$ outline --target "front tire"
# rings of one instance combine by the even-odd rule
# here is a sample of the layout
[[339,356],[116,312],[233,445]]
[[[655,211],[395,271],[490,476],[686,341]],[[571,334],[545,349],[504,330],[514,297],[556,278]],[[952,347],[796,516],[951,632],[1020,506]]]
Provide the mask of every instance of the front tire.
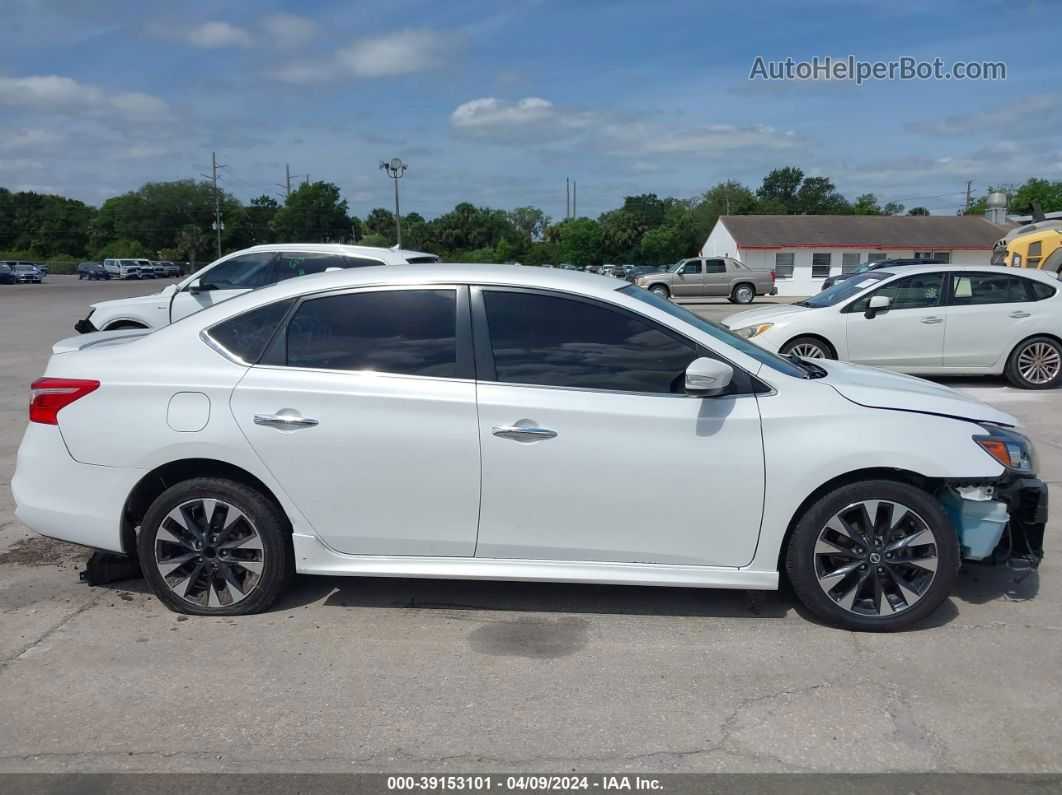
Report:
[[289,585],[295,571],[290,526],[279,506],[254,488],[222,478],[197,478],[174,485],[157,498],[144,517],[137,540],[138,558],[146,579],[156,596],[173,611],[196,615],[232,616],[258,613],[270,607]]
[[1045,336],[1037,336],[1024,341],[1013,350],[1008,360],[1005,370],[1006,377],[1014,386],[1025,389],[1045,389],[1057,387],[1062,383],[1062,346],[1055,339]]
[[814,359],[832,359],[836,358],[830,346],[821,339],[810,336],[801,336],[789,341],[781,347],[780,352],[784,355],[795,354],[803,358]]
[[888,480],[872,480],[841,487],[819,498],[798,522],[787,546],[785,566],[790,582],[801,601],[818,619],[840,628],[855,631],[889,632],[904,629],[928,617],[944,602],[953,586],[961,563],[958,536],[938,501],[919,487]]
[[670,298],[670,290],[664,285],[654,285],[650,288],[650,292],[662,298],[666,299]]

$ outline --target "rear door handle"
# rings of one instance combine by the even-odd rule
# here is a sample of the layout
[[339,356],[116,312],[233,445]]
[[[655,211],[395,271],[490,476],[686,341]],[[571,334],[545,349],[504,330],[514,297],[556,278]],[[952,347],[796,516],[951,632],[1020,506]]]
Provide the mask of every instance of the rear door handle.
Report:
[[943,322],[944,318],[932,316],[934,317],[928,317],[922,318],[921,322],[924,324],[938,324]]
[[301,416],[291,410],[287,410],[274,414],[256,414],[253,419],[254,423],[258,425],[283,429],[293,429],[316,426],[320,423],[315,419]]
[[558,435],[556,431],[549,429],[534,427],[528,427],[504,425],[497,425],[492,427],[492,434],[501,438],[506,438],[521,441],[530,441],[550,439],[554,438]]
[[1030,313],[1018,310],[1010,313],[1009,316],[1011,318],[1018,319],[1030,317]]

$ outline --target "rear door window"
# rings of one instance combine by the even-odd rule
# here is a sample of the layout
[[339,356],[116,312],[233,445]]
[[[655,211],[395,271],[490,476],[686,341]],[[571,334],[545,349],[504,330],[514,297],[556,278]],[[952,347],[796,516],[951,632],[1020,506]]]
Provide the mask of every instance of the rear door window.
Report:
[[376,372],[435,377],[457,377],[456,289],[416,289],[411,290],[368,290],[305,300],[294,313],[286,328],[286,365],[298,368]]
[[1023,302],[1028,300],[1024,279],[1003,273],[996,274],[982,273],[952,273],[952,305],[959,306]]

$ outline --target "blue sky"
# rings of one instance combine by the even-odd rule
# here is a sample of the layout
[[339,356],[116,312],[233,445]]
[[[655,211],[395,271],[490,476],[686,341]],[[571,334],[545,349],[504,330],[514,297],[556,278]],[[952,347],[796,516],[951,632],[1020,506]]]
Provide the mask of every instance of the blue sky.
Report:
[[[565,176],[578,181],[579,214],[594,215],[618,205],[625,194],[646,192],[690,198],[722,180],[737,179],[755,187],[770,168],[791,164],[830,177],[849,198],[866,191],[938,214],[954,212],[970,179],[977,194],[990,184],[1062,177],[1062,95],[1058,81],[1062,4],[1049,0],[739,2],[614,0],[610,2],[561,2],[557,0],[336,2],[136,2],[128,0],[2,0],[0,9],[0,186],[62,193],[94,203],[152,180],[196,177],[209,171],[211,151],[218,151],[223,187],[244,200],[264,192],[281,197],[285,162],[295,174],[336,182],[358,215],[391,203],[390,184],[377,167],[380,159],[401,156],[410,166],[402,185],[404,210],[435,216],[462,200],[506,209],[530,204],[563,218]],[[762,82],[747,79],[755,56],[776,60],[851,56],[865,60],[1005,61],[1006,81]]]

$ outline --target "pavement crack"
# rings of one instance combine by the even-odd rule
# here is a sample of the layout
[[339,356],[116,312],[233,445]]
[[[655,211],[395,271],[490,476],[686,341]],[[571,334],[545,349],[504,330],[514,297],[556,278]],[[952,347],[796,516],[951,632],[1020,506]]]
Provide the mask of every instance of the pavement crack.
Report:
[[11,664],[28,651],[42,643],[84,612],[93,606],[108,592],[102,588],[98,593],[63,618],[34,640],[25,645],[0,661],[0,675],[4,672]]

